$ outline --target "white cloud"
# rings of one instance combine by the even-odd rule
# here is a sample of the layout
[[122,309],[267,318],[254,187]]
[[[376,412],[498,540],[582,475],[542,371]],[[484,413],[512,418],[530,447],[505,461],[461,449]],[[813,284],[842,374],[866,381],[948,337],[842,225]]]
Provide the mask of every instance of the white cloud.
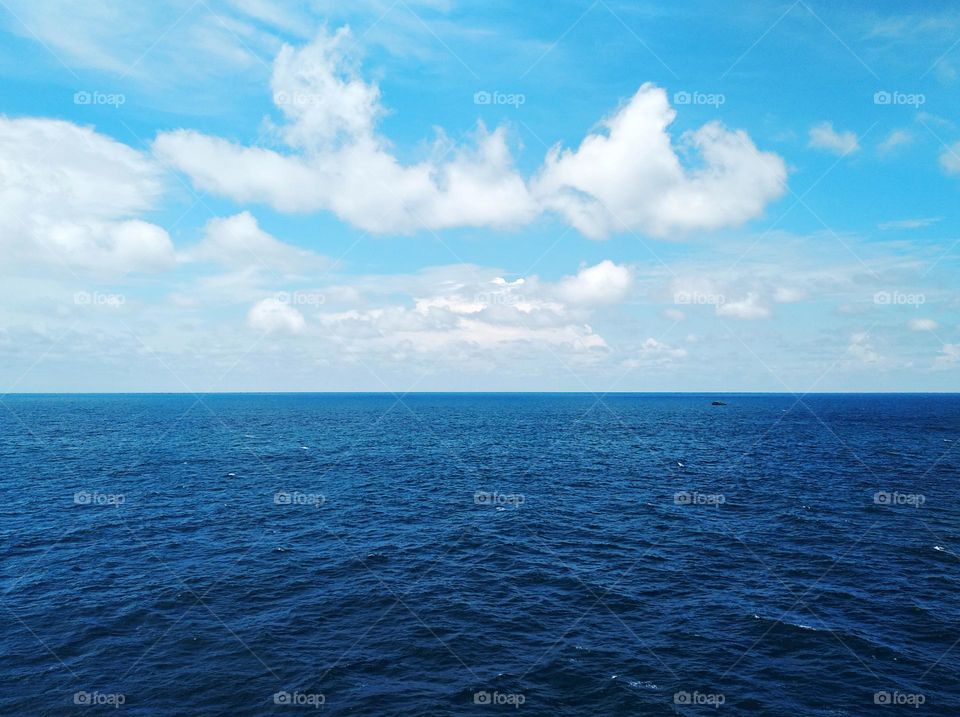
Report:
[[951,175],[960,173],[960,142],[956,142],[948,147],[944,148],[939,157],[940,165],[944,172]]
[[717,306],[716,313],[721,316],[747,320],[765,319],[771,317],[771,310],[761,303],[759,295],[753,292],[749,292],[746,297],[741,300],[723,303]]
[[914,331],[935,331],[938,327],[938,323],[932,319],[922,318],[916,318],[910,320],[908,323],[909,328]]
[[298,248],[280,241],[260,228],[255,218],[248,211],[228,217],[211,219],[205,227],[203,241],[183,256],[188,261],[208,261],[232,268],[255,267],[270,271],[294,273],[325,268],[330,264],[329,260],[312,252]]
[[785,287],[781,286],[776,288],[773,299],[777,303],[795,303],[801,301],[806,297],[806,293],[800,289],[789,287]]
[[677,322],[685,320],[686,316],[684,312],[677,309],[668,308],[664,310],[664,316],[668,319],[672,321]]
[[883,361],[882,357],[875,351],[873,345],[867,332],[857,332],[851,336],[847,351],[859,361],[866,364],[877,364]]
[[562,150],[558,145],[551,150],[533,187],[544,206],[561,214],[567,221],[588,237],[600,238],[625,229],[641,231],[663,238],[673,232],[737,225],[761,214],[766,204],[780,196],[785,189],[786,169],[783,160],[773,153],[759,152],[745,132],[728,130],[716,121],[682,135],[679,152],[699,155],[703,166],[688,170],[682,164],[667,129],[676,116],[663,89],[647,83],[625,105],[603,122],[603,133],[587,135],[577,150]]
[[892,220],[878,224],[879,230],[904,229],[913,229],[924,228],[937,223],[942,220],[942,217],[926,217],[900,220]]
[[879,151],[883,154],[888,154],[898,147],[912,143],[914,140],[914,134],[908,130],[900,129],[895,129],[889,133],[885,139],[878,146]]
[[154,144],[155,153],[190,176],[197,187],[242,201],[262,202],[286,212],[331,211],[343,220],[368,231],[380,233],[411,233],[423,228],[434,230],[459,226],[488,226],[506,228],[530,222],[538,211],[521,176],[515,171],[504,128],[488,131],[481,123],[474,134],[473,147],[454,147],[441,133],[433,144],[430,157],[416,164],[404,165],[389,151],[389,141],[376,133],[377,122],[383,114],[378,86],[364,82],[358,75],[353,49],[356,45],[347,28],[332,35],[321,34],[314,42],[299,50],[284,46],[276,60],[271,84],[275,102],[287,122],[277,130],[291,153],[244,147],[187,129],[159,134]]
[[273,334],[277,333],[298,334],[302,332],[305,326],[305,319],[300,312],[288,304],[276,298],[267,298],[256,303],[250,310],[247,318],[249,326],[255,330]]
[[574,276],[567,277],[560,282],[557,292],[564,300],[572,304],[587,306],[618,303],[626,297],[632,285],[632,275],[628,267],[618,265],[609,260],[605,260],[594,266],[583,268]]
[[[559,299],[563,282],[553,283],[541,282],[535,275],[509,281],[487,269],[467,266],[433,268],[411,277],[377,278],[357,282],[362,291],[350,301],[351,306],[340,309],[332,307],[317,316],[325,337],[335,340],[349,355],[410,356],[430,357],[434,361],[447,364],[469,358],[498,362],[529,359],[543,349],[568,354],[568,358],[582,359],[608,352],[607,342],[586,322],[597,300],[608,301],[616,297],[592,291],[589,281],[570,297],[582,303],[568,305]],[[396,294],[407,294],[413,303],[397,303]]]
[[845,155],[859,150],[858,136],[852,131],[838,132],[834,130],[833,123],[825,121],[814,126],[809,130],[809,147],[821,149],[840,155]]
[[637,351],[635,357],[625,360],[622,365],[629,368],[670,365],[687,356],[686,349],[673,347],[654,338],[648,338]]
[[[374,233],[406,233],[463,226],[509,228],[529,223],[544,211],[555,211],[584,234],[597,239],[625,229],[665,236],[673,232],[737,225],[761,214],[766,204],[783,194],[787,171],[781,157],[757,150],[745,132],[728,130],[715,121],[683,136],[676,150],[667,129],[675,116],[663,89],[648,84],[604,123],[606,134],[590,134],[576,151],[553,148],[530,188],[515,168],[504,127],[490,131],[478,124],[471,147],[455,147],[441,132],[431,146],[430,156],[417,164],[403,164],[390,151],[390,142],[376,131],[384,112],[378,86],[360,78],[350,30],[342,29],[332,35],[323,34],[301,50],[285,46],[275,60],[271,87],[285,122],[275,130],[287,148],[284,152],[243,146],[187,129],[159,134],[153,146],[158,156],[189,175],[196,187],[241,201],[263,202],[283,212],[331,211],[343,220]],[[700,167],[687,169],[678,153],[699,155]]]
[[940,355],[934,360],[934,366],[938,368],[951,368],[960,363],[960,344],[944,344]]
[[25,118],[17,119],[0,118],[0,244],[10,257],[79,269],[113,273],[166,269],[174,265],[174,248],[165,229],[137,218],[155,206],[163,190],[156,165],[141,153],[85,127],[58,120]]

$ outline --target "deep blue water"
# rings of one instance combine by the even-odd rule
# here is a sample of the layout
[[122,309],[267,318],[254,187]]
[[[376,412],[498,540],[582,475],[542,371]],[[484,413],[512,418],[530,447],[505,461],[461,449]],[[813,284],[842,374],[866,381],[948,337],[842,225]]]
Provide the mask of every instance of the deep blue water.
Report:
[[711,406],[714,396],[666,395],[490,395],[406,395],[6,396],[0,403],[0,529],[4,546],[0,583],[0,715],[529,714],[559,715],[758,714],[781,715],[960,714],[960,413],[960,396],[726,395],[727,406]]

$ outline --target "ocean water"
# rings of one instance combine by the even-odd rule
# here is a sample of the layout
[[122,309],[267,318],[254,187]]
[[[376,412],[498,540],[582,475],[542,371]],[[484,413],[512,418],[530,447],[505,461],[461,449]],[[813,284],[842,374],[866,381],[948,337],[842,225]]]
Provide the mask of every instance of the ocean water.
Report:
[[767,715],[960,714],[960,397],[928,395],[730,395],[720,407],[710,395],[257,395],[5,396],[0,404],[0,529],[4,546],[0,582],[0,715],[538,714],[557,715],[760,714]]

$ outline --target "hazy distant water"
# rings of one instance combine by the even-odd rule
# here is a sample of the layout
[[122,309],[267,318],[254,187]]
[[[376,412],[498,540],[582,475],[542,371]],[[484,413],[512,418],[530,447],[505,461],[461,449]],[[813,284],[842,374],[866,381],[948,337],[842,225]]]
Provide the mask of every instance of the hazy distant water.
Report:
[[0,407],[0,460],[3,628],[0,632],[0,714],[284,715],[324,713],[381,715],[518,713],[537,714],[711,714],[829,715],[960,714],[960,592],[960,396],[728,396],[728,406],[710,406],[713,396],[504,395],[364,395],[240,396],[6,397]]

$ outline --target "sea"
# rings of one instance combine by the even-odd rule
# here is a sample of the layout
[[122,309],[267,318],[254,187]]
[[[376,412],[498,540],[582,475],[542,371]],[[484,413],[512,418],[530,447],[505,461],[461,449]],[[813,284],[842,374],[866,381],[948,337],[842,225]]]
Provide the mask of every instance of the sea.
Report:
[[958,715],[960,705],[960,395],[475,394],[454,394],[7,395],[0,398],[0,615],[0,715],[64,715]]

